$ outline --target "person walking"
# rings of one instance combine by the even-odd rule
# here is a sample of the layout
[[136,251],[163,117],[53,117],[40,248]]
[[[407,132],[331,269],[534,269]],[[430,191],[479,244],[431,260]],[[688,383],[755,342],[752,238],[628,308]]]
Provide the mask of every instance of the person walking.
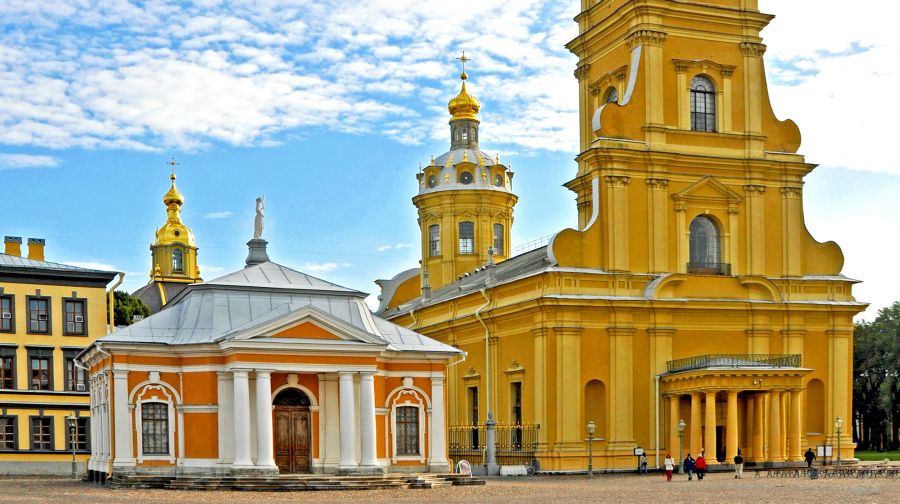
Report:
[[673,471],[675,466],[675,462],[671,455],[672,454],[667,454],[664,463],[665,472],[667,481],[671,481]]
[[740,448],[739,448],[734,458],[735,472],[735,479],[742,479],[743,464],[744,460],[742,453]]
[[813,462],[816,458],[816,456],[814,452],[813,452],[811,448],[808,448],[807,452],[805,452],[804,457],[807,463],[808,467],[808,469],[811,468]]
[[639,472],[645,474],[649,473],[648,472],[648,460],[646,454],[642,453],[639,460],[640,464]]
[[687,473],[689,481],[692,480],[693,474],[696,466],[696,462],[689,452],[683,462],[685,471]]
[[702,450],[696,459],[696,471],[698,478],[698,480],[702,480],[707,470],[707,465],[705,457],[705,452],[706,451]]

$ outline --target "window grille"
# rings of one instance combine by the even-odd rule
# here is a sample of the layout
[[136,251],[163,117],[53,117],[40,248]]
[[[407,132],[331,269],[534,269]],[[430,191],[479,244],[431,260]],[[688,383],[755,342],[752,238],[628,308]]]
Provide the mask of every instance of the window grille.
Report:
[[144,455],[169,455],[169,450],[168,405],[164,403],[152,402],[141,404],[142,436],[142,450]]
[[406,456],[419,455],[419,408],[414,406],[404,406],[396,408],[397,446],[397,455]]
[[31,450],[53,450],[53,440],[52,436],[53,430],[53,417],[33,417],[31,420]]

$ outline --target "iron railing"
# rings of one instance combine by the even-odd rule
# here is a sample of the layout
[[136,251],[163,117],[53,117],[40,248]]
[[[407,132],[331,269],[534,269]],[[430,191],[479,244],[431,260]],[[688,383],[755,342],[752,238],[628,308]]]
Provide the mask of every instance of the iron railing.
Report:
[[671,372],[710,368],[778,367],[796,368],[802,366],[801,354],[713,354],[715,355],[704,355],[675,360],[667,362],[667,371]]
[[726,276],[731,276],[731,263],[720,263],[698,262],[689,262],[687,266],[687,272],[694,274],[719,275]]
[[[534,462],[538,439],[539,425],[511,424],[495,424],[495,436],[496,462],[500,465],[530,465]],[[482,424],[462,424],[449,426],[449,457],[455,461],[466,460],[472,465],[485,464],[486,438],[486,426]]]

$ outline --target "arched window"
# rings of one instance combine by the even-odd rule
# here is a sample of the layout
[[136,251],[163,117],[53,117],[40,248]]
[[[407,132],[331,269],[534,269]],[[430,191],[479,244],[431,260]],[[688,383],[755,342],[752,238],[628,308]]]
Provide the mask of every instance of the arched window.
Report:
[[474,254],[474,223],[469,221],[464,221],[459,223],[459,254]]
[[183,252],[179,249],[175,249],[172,254],[172,271],[175,272],[179,272],[179,273],[184,271],[183,258]]
[[503,236],[504,228],[502,224],[493,224],[493,250],[494,254],[499,255],[503,255],[504,245],[504,238]]
[[429,257],[435,257],[441,255],[440,246],[440,226],[436,224],[429,226]]
[[690,223],[690,261],[688,269],[690,273],[713,274],[724,274],[720,258],[720,243],[718,227],[712,219],[701,214]]
[[615,87],[611,87],[607,89],[604,98],[604,103],[618,103],[618,92]]
[[690,99],[691,123],[691,128],[693,131],[716,132],[716,93],[715,88],[711,80],[704,76],[698,75],[693,78],[691,82]]
[[273,405],[278,406],[291,406],[308,407],[312,404],[309,398],[303,391],[293,388],[286,388],[277,394],[273,402]]
[[169,442],[169,407],[167,403],[159,402],[142,402],[141,407],[142,441],[142,453],[145,455],[169,455],[170,451]]
[[402,406],[395,409],[396,415],[395,421],[396,429],[396,454],[399,456],[413,456],[420,455],[419,442],[419,407],[415,406]]

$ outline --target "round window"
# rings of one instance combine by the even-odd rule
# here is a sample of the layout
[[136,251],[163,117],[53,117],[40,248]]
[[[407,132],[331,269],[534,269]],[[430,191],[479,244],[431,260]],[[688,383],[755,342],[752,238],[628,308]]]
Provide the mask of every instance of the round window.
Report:
[[503,185],[503,176],[500,174],[496,174],[495,177],[494,181],[494,185],[498,187],[502,187]]
[[179,237],[180,236],[180,232],[179,230],[175,230],[173,234],[174,234],[175,237]]
[[465,184],[467,185],[472,183],[473,181],[473,176],[471,172],[465,171],[463,172],[462,172],[459,178],[460,183]]
[[437,179],[435,175],[431,175],[428,179],[428,187],[430,188],[434,188],[437,184]]

